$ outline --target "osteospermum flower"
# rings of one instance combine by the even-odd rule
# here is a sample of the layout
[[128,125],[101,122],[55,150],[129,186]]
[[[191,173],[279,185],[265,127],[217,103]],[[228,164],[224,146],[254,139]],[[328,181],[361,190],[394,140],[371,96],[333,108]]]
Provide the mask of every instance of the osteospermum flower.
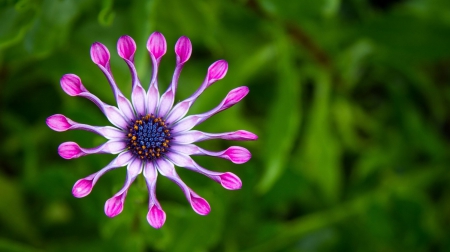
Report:
[[147,46],[153,65],[152,78],[147,92],[142,88],[134,65],[135,43],[131,37],[123,36],[118,40],[117,49],[119,55],[129,67],[132,78],[132,87],[131,102],[124,96],[115,83],[110,67],[110,53],[104,45],[97,42],[92,45],[90,52],[92,60],[105,75],[111,87],[117,103],[117,107],[106,104],[86,89],[76,74],[65,74],[60,81],[62,89],[69,95],[84,97],[94,102],[114,126],[94,126],[78,123],[60,114],[51,115],[46,121],[47,125],[56,132],[76,129],[94,132],[109,140],[96,148],[83,148],[74,142],[64,142],[58,148],[59,155],[67,160],[91,154],[102,153],[119,154],[106,166],[97,172],[77,181],[71,190],[74,196],[80,198],[88,195],[100,177],[108,171],[120,167],[127,166],[127,174],[124,187],[105,203],[104,211],[107,216],[113,217],[121,213],[128,190],[131,184],[140,173],[144,175],[149,193],[149,210],[147,216],[148,223],[155,228],[159,228],[165,223],[166,215],[156,197],[155,190],[158,173],[170,179],[181,188],[194,211],[201,215],[210,213],[210,206],[207,201],[198,195],[181,180],[173,166],[176,165],[202,174],[221,184],[225,188],[231,190],[241,189],[242,182],[235,174],[210,171],[197,164],[190,155],[204,155],[222,158],[237,164],[246,163],[251,157],[250,151],[242,147],[232,146],[225,150],[216,152],[204,150],[193,143],[211,139],[239,140],[257,140],[257,135],[243,130],[221,133],[207,133],[191,129],[213,115],[236,104],[248,94],[249,89],[245,86],[232,89],[218,106],[207,112],[195,115],[185,116],[191,106],[205,89],[226,75],[228,65],[225,60],[218,60],[209,67],[205,79],[197,91],[188,98],[173,106],[178,79],[184,65],[191,55],[192,47],[190,40],[186,37],[181,37],[175,45],[176,65],[172,81],[166,92],[159,96],[157,77],[160,60],[166,52],[167,45],[164,36],[158,32],[154,32],[148,39]]

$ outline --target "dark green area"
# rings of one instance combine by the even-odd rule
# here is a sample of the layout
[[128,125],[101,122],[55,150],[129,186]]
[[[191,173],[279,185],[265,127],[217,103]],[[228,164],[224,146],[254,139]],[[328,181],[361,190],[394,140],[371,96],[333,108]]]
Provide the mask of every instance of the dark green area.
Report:
[[[0,251],[362,251],[450,251],[450,0],[361,1],[357,0],[283,1],[278,0],[152,1],[0,0]],[[199,216],[192,209],[177,186],[161,175],[158,180],[157,195],[168,217],[163,229],[155,230],[146,221],[148,193],[142,176],[137,179],[129,191],[124,211],[111,220],[103,212],[104,202],[121,188],[125,175],[125,167],[111,172],[101,178],[90,195],[82,199],[74,198],[70,192],[75,181],[99,170],[112,159],[113,155],[94,155],[66,161],[57,155],[57,146],[64,141],[75,141],[84,147],[97,146],[105,140],[88,132],[73,131],[60,133],[49,130],[44,121],[49,115],[61,113],[76,121],[94,125],[108,125],[108,121],[92,103],[81,98],[70,97],[61,90],[59,80],[63,74],[74,73],[81,77],[85,86],[107,103],[114,104],[114,99],[102,72],[90,61],[89,46],[96,41],[103,42],[111,51],[114,76],[124,94],[131,92],[129,69],[116,53],[116,41],[122,35],[127,34],[135,38],[138,48],[135,60],[142,83],[147,87],[151,74],[151,66],[145,44],[149,35],[156,30],[162,32],[168,43],[168,52],[162,61],[159,77],[161,91],[170,83],[175,64],[174,44],[181,35],[189,36],[193,44],[193,52],[180,77],[177,102],[187,97],[201,84],[209,64],[222,58],[230,62],[227,77],[210,87],[193,106],[190,114],[204,112],[214,107],[232,89],[245,84],[251,93],[238,105],[213,117],[196,128],[210,133],[246,129],[260,136],[257,142],[230,142],[219,140],[201,143],[202,148],[221,150],[231,145],[243,145],[254,155],[246,164],[238,165],[208,157],[194,158],[201,165],[212,170],[231,171],[242,178],[242,190],[228,191],[204,176],[177,168],[184,181],[211,204],[212,210],[208,216]]]

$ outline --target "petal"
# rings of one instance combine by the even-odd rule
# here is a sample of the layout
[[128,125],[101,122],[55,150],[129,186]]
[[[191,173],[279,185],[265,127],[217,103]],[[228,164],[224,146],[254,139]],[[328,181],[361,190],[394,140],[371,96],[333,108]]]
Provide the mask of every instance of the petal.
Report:
[[187,186],[181,179],[176,172],[173,164],[167,160],[161,158],[156,160],[157,168],[161,175],[165,176],[177,184],[181,188],[194,211],[201,215],[207,215],[210,211],[210,207],[207,201],[200,197]]
[[232,140],[237,141],[241,141],[256,140],[258,137],[254,134],[250,132],[244,130],[240,130],[232,132],[216,133],[207,133],[194,130],[190,130],[192,131],[185,132],[178,134],[174,135],[172,140],[174,144],[186,144],[198,142],[207,140],[216,139]]
[[220,155],[219,157],[230,160],[231,161],[236,164],[241,164],[245,163],[249,160],[251,159],[251,153],[245,148],[238,146],[231,146]]
[[122,95],[124,94],[119,93],[116,98],[116,99],[119,109],[122,113],[127,120],[128,118],[128,121],[135,119],[135,115],[131,104],[129,100]]
[[128,125],[127,121],[126,120],[120,111],[115,107],[111,106],[108,106],[104,108],[104,112],[109,121],[114,125],[122,129],[126,129]]
[[217,157],[229,160],[236,164],[241,164],[247,162],[251,157],[251,153],[246,149],[242,147],[236,146],[232,146],[227,149],[223,151],[215,152],[209,151],[192,144],[186,144],[182,145],[172,145],[170,150],[190,156],[191,155],[205,155],[210,156]]
[[192,101],[188,101],[186,100],[177,104],[170,112],[168,116],[165,121],[169,124],[173,124],[172,123],[177,121],[185,115],[188,111],[192,103]]
[[225,173],[217,172],[208,170],[204,168],[199,165],[190,157],[184,154],[173,152],[167,153],[167,158],[176,165],[199,173],[204,175],[217,182],[221,184],[225,189],[232,190],[240,189],[242,185],[241,180],[235,175],[229,172]]
[[185,100],[177,104],[174,108],[169,114],[166,120],[167,123],[171,124],[176,122],[182,118],[187,113],[189,109],[195,101],[203,92],[209,86],[216,81],[224,77],[226,73],[228,66],[225,60],[219,60],[211,65],[208,69],[207,75],[204,81],[197,91]]
[[150,209],[147,215],[147,220],[151,226],[157,229],[161,228],[164,224],[166,219],[166,215],[164,211],[162,209],[155,205],[153,205]]
[[[135,178],[142,172],[143,166],[143,161],[139,160],[141,159],[136,158],[128,165],[127,170],[127,177],[130,178]],[[131,185],[131,182],[130,183]]]
[[202,114],[189,116],[183,119],[177,123],[173,128],[172,132],[175,133],[189,130],[202,122],[206,120],[213,115],[226,109],[236,104],[240,101],[247,95],[249,91],[248,87],[242,86],[244,87],[239,87],[234,89],[230,91],[220,104],[213,109],[207,112]]
[[159,117],[163,117],[169,112],[172,107],[174,99],[174,92],[172,87],[169,87],[167,91],[161,96],[160,103],[158,107],[158,115]]
[[219,60],[215,62],[208,68],[208,71],[207,80],[208,86],[221,79],[224,78],[227,72],[228,68],[228,63],[224,60]]
[[84,156],[84,152],[82,151],[80,146],[77,143],[73,142],[65,142],[61,144],[60,144],[58,148],[58,153],[62,158],[66,159],[70,159],[77,158],[81,156]]
[[193,207],[194,211],[200,215],[208,215],[211,210],[209,203],[204,199],[195,194],[196,195],[191,194],[191,200],[190,198],[192,209]]
[[125,133],[119,129],[108,126],[102,127],[94,126],[83,124],[78,123],[60,114],[56,114],[47,118],[46,122],[49,127],[53,130],[60,132],[70,130],[76,130],[74,129],[89,131],[95,133],[104,137],[108,139],[120,139],[125,137]]
[[106,215],[111,218],[114,217],[122,212],[124,204],[125,196],[126,198],[126,193],[120,195],[116,196],[115,196],[107,200],[105,204],[104,209]]
[[87,196],[91,191],[93,187],[93,185],[92,180],[86,179],[81,179],[77,181],[73,187],[72,192],[72,193],[75,197],[80,198]]
[[175,52],[177,56],[177,64],[183,64],[190,58],[192,51],[192,46],[191,42],[188,37],[184,36],[183,36],[179,38],[175,46]]
[[152,162],[146,162],[144,166],[144,169],[143,174],[146,180],[147,185],[150,186],[154,185],[156,182],[157,176],[158,174]]
[[147,220],[151,226],[158,229],[162,227],[165,222],[166,216],[165,212],[162,209],[156,197],[155,188],[156,190],[156,181],[158,174],[155,167],[152,162],[146,162],[144,165],[144,169],[143,174],[145,178],[147,185],[149,193],[149,211],[147,215]]
[[132,102],[136,111],[137,115],[140,116],[146,115],[146,93],[142,86],[140,84],[134,86],[132,92]]
[[191,129],[202,122],[202,117],[198,115],[190,115],[192,116],[188,116],[176,123],[173,127],[171,132],[174,134],[177,133],[179,133],[187,131]]
[[58,148],[58,152],[60,156],[66,159],[72,159],[91,154],[99,154],[101,153],[116,154],[126,149],[126,142],[114,140],[111,140],[97,147],[93,148],[81,148],[77,143],[73,142],[65,142],[61,144]]
[[[138,115],[144,115],[146,112],[145,108],[146,104],[145,99],[145,91],[142,87],[138,78],[136,69],[133,62],[136,49],[136,45],[133,39],[126,35],[121,37],[118,41],[117,46],[118,53],[124,60],[127,64],[131,73],[132,77],[132,103]],[[125,116],[130,120],[134,119],[134,114],[132,111],[131,106],[128,106],[128,104],[122,104],[119,108],[128,110],[124,112]]]
[[106,201],[104,209],[105,213],[108,217],[114,217],[122,212],[124,203],[128,190],[130,186],[134,181],[137,176],[141,173],[143,162],[139,159],[136,158],[128,164],[127,169],[127,174],[125,183],[121,190],[114,195],[113,197]]
[[158,62],[162,56],[166,53],[167,47],[166,41],[164,36],[160,33],[159,32],[155,32],[150,35],[150,36],[147,42],[147,48],[150,53],[151,57],[154,57]]
[[121,37],[120,37],[117,44],[117,49],[118,53],[121,58],[126,59],[132,62],[134,58],[134,55],[136,50],[136,46],[135,42],[130,36],[126,35],[125,35]]
[[84,92],[88,92],[86,88],[83,85],[80,78],[77,75],[73,74],[66,74],[60,79],[60,83],[62,88],[68,95],[72,96],[76,96]]
[[171,84],[165,93],[161,97],[160,103],[158,107],[158,116],[165,117],[172,108],[173,105],[179,77],[184,64],[189,58],[191,54],[192,50],[192,45],[190,41],[187,37],[183,36],[177,42],[175,46],[175,51],[177,55],[177,62],[175,70],[173,76]]
[[64,116],[65,115],[58,114],[56,114],[51,116],[46,119],[46,123],[48,126],[50,128],[55,131],[62,132],[67,130],[73,125],[73,121],[72,121]]
[[152,114],[156,114],[157,107],[159,100],[159,92],[156,84],[152,84],[149,89],[147,95],[147,113]]
[[79,96],[88,99],[98,106],[101,111],[106,115],[107,115],[105,111],[107,109],[105,108],[113,107],[101,101],[98,97],[91,93],[83,86],[79,77],[75,75],[71,74],[66,74],[68,75],[64,75],[61,79],[61,85],[63,90],[68,94],[72,96]]
[[228,172],[227,172],[220,175],[219,174],[221,184],[225,189],[232,190],[237,190],[241,188],[242,187],[242,183],[239,177],[238,178],[235,174]]
[[91,53],[91,58],[94,63],[98,65],[100,65],[107,69],[109,69],[109,66],[110,54],[107,48],[102,44],[98,42],[96,42],[91,46],[90,55]]
[[78,180],[75,184],[72,190],[73,195],[78,198],[84,197],[88,195],[91,191],[93,187],[101,176],[108,171],[115,168],[124,166],[128,164],[134,156],[130,152],[125,152],[120,154],[114,159],[106,166],[96,173],[92,174],[85,178]]
[[110,59],[110,55],[108,50],[103,44],[96,42],[91,47],[91,57],[93,61],[100,69],[103,72],[109,83],[119,108],[125,117],[126,119],[130,120],[134,119],[134,113],[131,104],[129,100],[125,98],[116,84],[111,72],[110,67],[109,61]]

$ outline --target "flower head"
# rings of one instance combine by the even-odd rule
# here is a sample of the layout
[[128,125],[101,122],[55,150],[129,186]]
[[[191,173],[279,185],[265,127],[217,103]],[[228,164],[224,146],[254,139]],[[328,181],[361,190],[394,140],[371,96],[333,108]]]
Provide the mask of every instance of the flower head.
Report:
[[117,107],[106,104],[85,88],[79,77],[74,74],[66,74],[60,79],[61,87],[69,95],[87,98],[97,105],[114,127],[110,126],[92,126],[76,122],[60,114],[56,114],[47,118],[46,123],[54,131],[63,131],[76,129],[90,131],[109,139],[105,143],[94,148],[83,148],[74,142],[64,142],[58,148],[59,155],[67,160],[91,154],[103,153],[118,154],[110,163],[99,171],[77,181],[73,187],[72,194],[79,198],[87,196],[101,176],[108,171],[123,166],[127,166],[127,175],[124,187],[105,203],[104,211],[107,216],[114,217],[122,212],[128,189],[137,176],[143,172],[149,192],[149,209],[147,217],[149,224],[155,228],[163,227],[166,215],[156,197],[155,190],[158,173],[168,178],[181,188],[194,211],[201,215],[206,215],[211,211],[207,201],[197,194],[183,182],[176,172],[174,165],[200,173],[219,183],[225,188],[231,190],[241,189],[242,182],[235,174],[228,172],[216,172],[205,169],[196,163],[190,156],[195,155],[204,155],[222,158],[237,164],[246,163],[251,157],[250,151],[242,147],[234,146],[219,152],[205,150],[195,145],[196,142],[212,139],[240,140],[257,140],[257,135],[243,130],[221,133],[207,133],[191,129],[213,115],[236,104],[248,94],[249,89],[245,86],[232,89],[216,108],[201,114],[186,116],[188,110],[205,89],[225,76],[229,66],[225,60],[217,60],[208,69],[205,79],[197,91],[188,98],[173,106],[178,80],[183,66],[188,60],[192,52],[191,40],[184,36],[179,39],[175,45],[176,65],[172,81],[166,92],[160,96],[157,81],[159,63],[167,48],[164,36],[158,32],[154,32],[148,39],[147,46],[153,66],[153,73],[147,92],[141,85],[134,65],[135,43],[131,37],[123,36],[118,40],[117,47],[118,54],[128,65],[132,78],[132,87],[131,102],[122,93],[115,83],[110,67],[110,53],[104,45],[97,42],[93,44],[90,51],[92,60],[100,69],[108,80],[117,103]]

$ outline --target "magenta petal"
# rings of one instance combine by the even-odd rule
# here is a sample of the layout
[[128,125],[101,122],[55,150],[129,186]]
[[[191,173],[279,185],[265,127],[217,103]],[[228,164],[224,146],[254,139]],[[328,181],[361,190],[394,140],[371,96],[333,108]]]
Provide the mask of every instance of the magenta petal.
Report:
[[110,54],[107,48],[102,44],[98,42],[95,42],[91,47],[91,48],[90,52],[92,61],[96,64],[99,65],[103,66],[104,68],[108,68],[107,66],[109,63],[110,58]]
[[91,191],[93,187],[93,183],[92,180],[88,179],[79,179],[74,185],[72,191],[72,193],[75,197],[80,198],[87,196]]
[[147,215],[147,220],[151,226],[157,229],[161,228],[164,224],[166,219],[166,215],[164,211],[155,205],[153,205],[149,211]]
[[228,63],[224,60],[219,60],[215,62],[208,68],[208,73],[207,77],[208,85],[210,85],[216,81],[217,81],[225,77],[226,74],[228,69]]
[[189,131],[174,135],[173,143],[178,144],[186,144],[198,142],[207,140],[216,139],[222,139],[229,140],[240,141],[257,140],[258,136],[250,132],[243,130],[239,130],[234,132],[214,133],[207,133],[195,130],[191,130]]
[[258,138],[258,136],[251,132],[243,130],[237,130],[239,131],[235,131],[234,134],[229,135],[228,138],[224,138],[224,139],[231,140],[239,141],[252,140],[257,140]]
[[179,64],[183,64],[190,58],[192,51],[192,46],[191,42],[188,37],[184,36],[183,36],[179,38],[175,46],[175,52],[177,56],[177,63]]
[[122,195],[115,196],[107,200],[105,204],[104,209],[106,215],[111,218],[114,217],[122,212],[124,204],[124,199],[125,194],[120,194]]
[[247,162],[251,157],[251,152],[246,149],[242,147],[236,146],[231,146],[233,147],[229,147],[223,154],[223,156],[227,156],[229,160],[236,164],[241,164]]
[[224,101],[222,107],[221,105],[220,111],[224,110],[234,105],[243,99],[249,92],[249,88],[245,86],[241,87],[239,87],[230,91],[227,95]]
[[219,174],[221,184],[225,189],[232,190],[237,190],[241,188],[242,187],[242,183],[239,177],[238,178],[235,174],[228,172],[227,172],[220,175]]
[[60,132],[65,131],[71,127],[72,125],[69,120],[69,119],[64,116],[65,115],[57,114],[56,114],[51,116],[46,119],[46,123],[52,130]]
[[88,91],[86,89],[83,85],[80,78],[77,75],[73,74],[66,74],[60,79],[60,83],[62,88],[68,95],[72,96],[76,96],[83,92],[84,92]]
[[150,36],[147,43],[147,48],[151,55],[157,60],[158,60],[166,53],[167,47],[166,41],[164,36],[160,33],[159,32],[155,32],[150,35]]
[[126,59],[130,61],[133,61],[134,55],[136,50],[136,46],[135,42],[130,36],[126,35],[125,35],[121,37],[120,37],[117,44],[117,49],[118,53],[121,58]]
[[191,202],[190,200],[191,205],[195,212],[201,215],[208,215],[211,209],[209,203],[204,199],[191,193]]
[[74,142],[63,142],[58,148],[58,152],[61,157],[65,159],[70,159],[77,158],[84,155],[84,153],[78,144]]

